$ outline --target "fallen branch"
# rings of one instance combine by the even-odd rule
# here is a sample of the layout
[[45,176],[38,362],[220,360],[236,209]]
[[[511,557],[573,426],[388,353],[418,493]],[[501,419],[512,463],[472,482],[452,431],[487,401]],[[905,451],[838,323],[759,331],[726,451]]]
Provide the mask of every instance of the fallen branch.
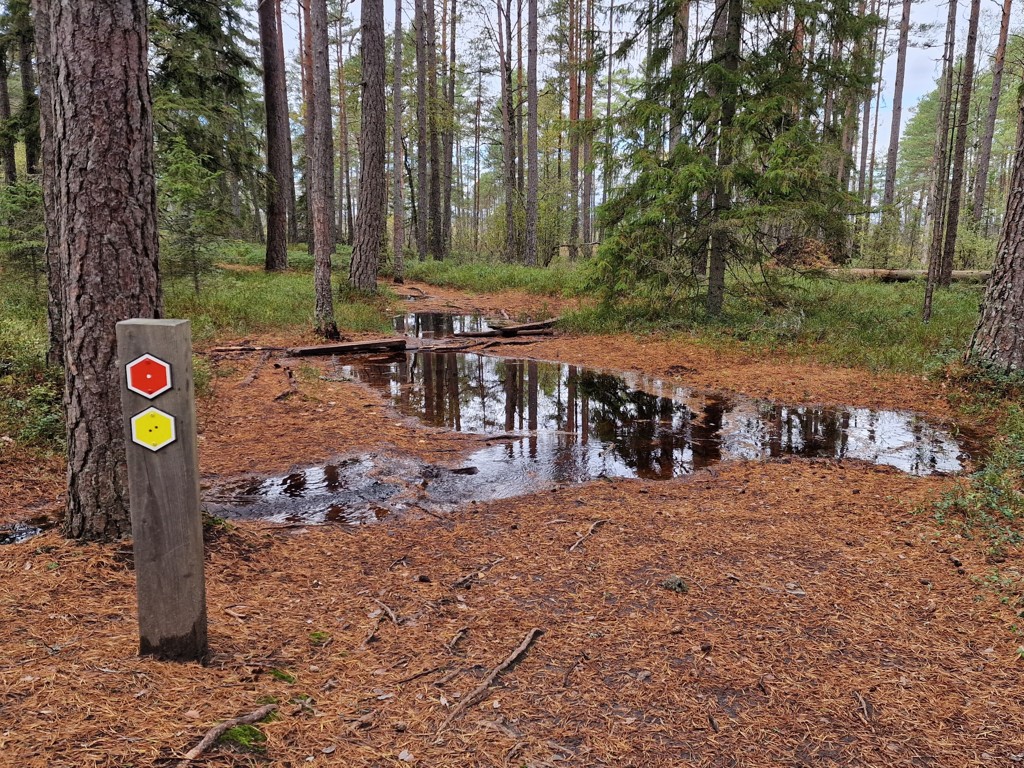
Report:
[[245,387],[251,385],[255,380],[270,357],[271,353],[268,351],[264,351],[261,358],[244,380],[239,383],[238,387]]
[[292,348],[288,350],[289,354],[297,357],[308,356],[338,355],[391,350],[404,350],[406,346],[406,340],[402,338],[388,338],[363,341],[335,343],[331,344]]
[[448,652],[454,654],[456,646],[465,637],[468,632],[468,627],[464,627],[459,629],[445,647]]
[[223,354],[239,352],[252,352],[263,351],[267,352],[280,351],[285,351],[286,347],[268,346],[255,346],[244,345],[240,346],[235,346],[211,348],[202,352],[197,352],[197,354]]
[[459,332],[452,335],[461,338],[480,338],[503,337],[513,337],[521,334],[536,333],[540,334],[548,332],[561,318],[555,318],[550,320],[514,325],[495,326],[491,330],[481,331]]
[[277,709],[276,705],[268,704],[248,714],[220,723],[209,730],[203,737],[199,743],[185,754],[184,758],[177,763],[177,768],[184,768],[210,748],[222,735],[232,728],[241,725],[253,724],[262,720]]
[[482,701],[486,698],[489,688],[503,672],[507,670],[523,656],[543,630],[539,628],[534,628],[529,631],[520,645],[502,662],[490,672],[477,688],[459,702],[452,710],[438,729],[437,734],[444,730],[459,716],[469,708]]
[[573,552],[587,539],[594,534],[598,527],[610,521],[609,519],[601,519],[592,523],[588,531],[577,539],[575,543],[568,548],[568,552]]

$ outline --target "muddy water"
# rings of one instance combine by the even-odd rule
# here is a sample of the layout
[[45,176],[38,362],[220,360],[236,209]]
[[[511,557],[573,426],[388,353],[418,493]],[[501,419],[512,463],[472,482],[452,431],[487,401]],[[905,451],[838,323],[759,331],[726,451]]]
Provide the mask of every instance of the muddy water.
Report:
[[450,337],[457,333],[481,332],[493,329],[481,315],[457,315],[441,313],[424,313],[410,313],[396,316],[392,318],[392,324],[395,331],[415,338],[426,339],[437,339]]
[[[616,375],[560,363],[498,358],[469,353],[421,351],[359,360],[341,369],[342,376],[378,389],[401,413],[437,427],[492,436],[459,467],[447,468],[387,455],[364,457],[267,479],[259,478],[216,489],[206,497],[217,514],[289,521],[364,523],[413,507],[441,511],[470,502],[506,498],[572,483],[614,477],[659,480],[680,476],[732,459],[763,460],[786,456],[865,460],[917,475],[960,471],[961,450],[952,436],[909,413],[851,408],[794,407],[737,397],[711,396],[658,380],[635,375]],[[483,331],[484,325],[419,319],[405,327],[422,338],[441,338],[460,328]]]

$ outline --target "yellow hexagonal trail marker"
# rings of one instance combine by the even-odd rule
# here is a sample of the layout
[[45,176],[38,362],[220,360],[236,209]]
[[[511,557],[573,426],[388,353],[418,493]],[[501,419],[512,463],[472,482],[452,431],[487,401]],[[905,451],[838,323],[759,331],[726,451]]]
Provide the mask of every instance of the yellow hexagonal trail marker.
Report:
[[176,438],[176,426],[174,417],[156,408],[151,407],[131,418],[131,435],[134,442],[155,452],[174,442]]

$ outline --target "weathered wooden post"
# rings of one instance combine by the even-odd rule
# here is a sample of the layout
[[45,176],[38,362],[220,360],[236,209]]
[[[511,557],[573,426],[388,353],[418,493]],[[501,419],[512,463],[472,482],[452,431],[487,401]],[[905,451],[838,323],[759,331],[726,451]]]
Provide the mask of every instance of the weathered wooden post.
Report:
[[116,331],[125,430],[141,653],[171,660],[202,660],[207,654],[207,622],[191,346],[190,322],[186,320],[133,319],[117,323]]

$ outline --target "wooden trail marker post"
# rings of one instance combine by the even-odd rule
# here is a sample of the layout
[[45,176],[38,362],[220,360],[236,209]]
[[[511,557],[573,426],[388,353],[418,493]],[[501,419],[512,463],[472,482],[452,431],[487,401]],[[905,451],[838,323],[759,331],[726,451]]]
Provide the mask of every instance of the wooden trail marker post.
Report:
[[207,654],[207,622],[192,361],[190,322],[186,320],[133,319],[117,323],[116,330],[124,420],[137,593],[141,653],[169,660],[202,660]]

